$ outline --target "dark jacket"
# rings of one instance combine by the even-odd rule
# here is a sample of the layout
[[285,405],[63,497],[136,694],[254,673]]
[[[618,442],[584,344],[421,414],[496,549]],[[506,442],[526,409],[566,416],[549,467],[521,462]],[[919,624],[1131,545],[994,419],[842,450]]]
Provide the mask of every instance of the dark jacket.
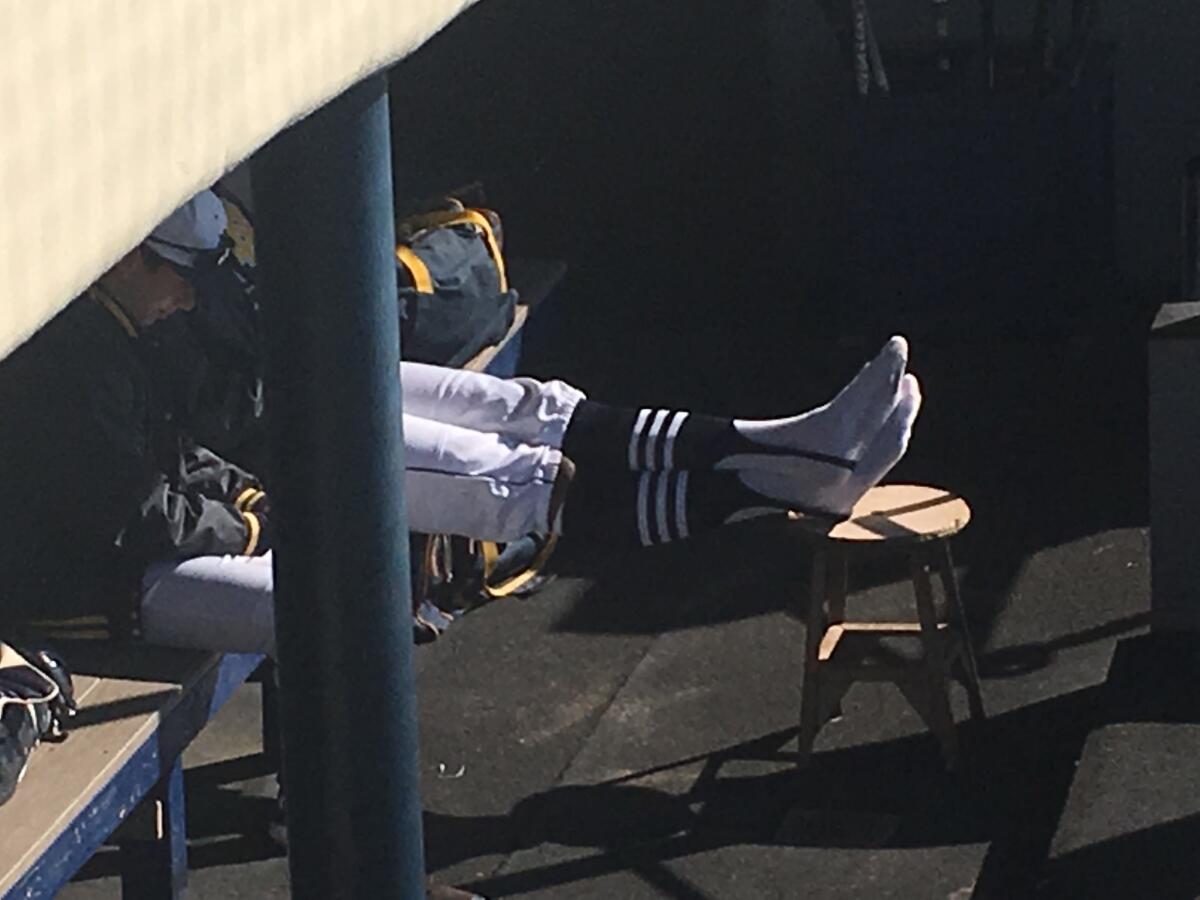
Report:
[[78,298],[0,366],[0,622],[109,613],[132,600],[145,565],[157,559],[261,551],[257,518],[241,513],[234,502],[255,481],[249,474],[194,446],[155,415],[152,390],[140,353],[137,329],[111,301],[91,294]]
[[140,339],[141,350],[161,405],[188,434],[205,447],[262,475],[266,473],[265,430],[262,400],[262,358],[258,309],[254,297],[251,269],[235,262],[210,272],[194,274],[193,282],[197,296],[203,298],[193,310],[173,315],[149,328]]

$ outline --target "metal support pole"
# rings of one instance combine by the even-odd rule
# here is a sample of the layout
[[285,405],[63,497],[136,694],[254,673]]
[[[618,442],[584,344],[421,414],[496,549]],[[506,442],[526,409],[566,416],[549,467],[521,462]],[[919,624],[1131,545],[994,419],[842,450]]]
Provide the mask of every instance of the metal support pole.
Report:
[[275,553],[276,620],[290,868],[294,896],[316,898],[421,898],[425,897],[414,685],[411,666],[412,627],[406,518],[403,496],[403,453],[387,83],[382,75],[368,78],[273,140],[253,160],[257,247],[267,343],[267,398],[271,432],[272,516]]

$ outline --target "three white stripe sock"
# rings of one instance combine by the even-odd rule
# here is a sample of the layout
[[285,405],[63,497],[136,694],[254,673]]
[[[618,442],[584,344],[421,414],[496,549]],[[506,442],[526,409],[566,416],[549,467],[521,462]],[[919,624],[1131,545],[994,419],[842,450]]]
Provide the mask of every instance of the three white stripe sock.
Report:
[[[588,401],[580,402],[564,437],[562,451],[576,463],[578,472],[565,509],[565,531],[592,530],[582,520],[594,518],[583,511],[594,504],[605,506],[618,517],[598,516],[611,540],[611,529],[627,530],[629,503],[634,507],[637,543],[650,544],[679,539],[717,525],[787,508],[843,517],[863,493],[884,477],[905,452],[921,400],[916,377],[905,374],[909,347],[902,337],[894,337],[831,402],[800,415],[774,420],[725,419],[669,409],[620,409]],[[621,477],[617,467],[641,474]],[[594,492],[588,485],[598,479],[602,487]]]

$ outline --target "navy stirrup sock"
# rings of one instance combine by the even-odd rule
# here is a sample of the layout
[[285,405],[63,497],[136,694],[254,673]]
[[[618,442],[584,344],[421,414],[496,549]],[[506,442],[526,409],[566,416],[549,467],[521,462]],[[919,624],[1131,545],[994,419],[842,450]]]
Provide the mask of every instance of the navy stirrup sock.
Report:
[[563,512],[562,533],[572,539],[579,538],[619,547],[651,546],[686,539],[728,523],[785,510],[784,505],[745,486],[735,472],[685,471],[631,473],[609,470],[589,470],[580,466]]

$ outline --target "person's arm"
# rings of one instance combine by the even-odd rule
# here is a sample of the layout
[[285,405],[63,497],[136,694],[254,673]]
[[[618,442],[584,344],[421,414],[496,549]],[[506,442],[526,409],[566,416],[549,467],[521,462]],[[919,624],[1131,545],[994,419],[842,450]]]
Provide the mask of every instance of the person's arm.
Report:
[[264,553],[270,546],[268,522],[269,500],[254,476],[202,447],[186,443],[174,451],[177,475],[173,477],[160,470],[155,473],[133,520],[126,527],[122,540],[124,546],[144,559],[187,558],[203,555],[254,555]]
[[238,503],[239,499],[246,497],[248,491],[257,490],[262,493],[262,483],[256,476],[207,449],[194,443],[186,442],[180,451],[181,463],[181,480],[188,490],[194,490],[204,497],[225,502]]
[[[241,510],[237,503],[205,496],[196,486],[176,486],[160,472],[134,518],[125,529],[122,538],[123,546],[146,559],[187,558],[204,555],[256,555],[270,548],[265,508],[259,506],[253,510]],[[258,502],[265,503],[265,495]]]

